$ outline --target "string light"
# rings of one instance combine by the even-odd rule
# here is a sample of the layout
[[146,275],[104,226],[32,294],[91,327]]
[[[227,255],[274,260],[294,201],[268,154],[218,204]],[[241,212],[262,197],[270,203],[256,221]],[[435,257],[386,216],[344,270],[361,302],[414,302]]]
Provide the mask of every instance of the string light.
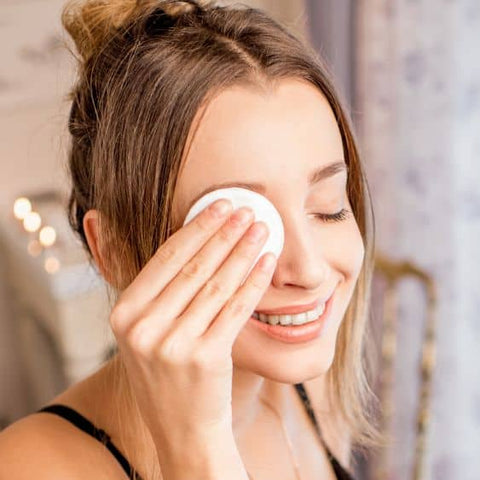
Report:
[[50,274],[54,274],[55,273],[59,270],[60,266],[60,262],[59,262],[58,258],[57,258],[53,256],[50,256],[45,259],[44,263],[44,267],[46,271]]
[[40,230],[39,234],[39,238],[41,245],[45,247],[49,247],[51,246],[55,243],[56,239],[56,232],[54,228],[50,226],[45,226]]
[[15,217],[20,220],[23,220],[27,214],[31,212],[32,208],[31,202],[25,197],[20,197],[15,200],[13,208],[13,212]]
[[[57,233],[54,227],[47,225],[42,227],[42,218],[38,212],[34,211],[30,200],[26,196],[16,198],[14,202],[13,207],[13,213],[15,218],[21,221],[26,232],[34,233],[38,231],[38,238],[32,239],[27,243],[27,251],[30,256],[35,257],[40,257],[46,248],[53,246],[57,240]],[[46,272],[50,274],[54,274],[59,271],[61,264],[59,259],[55,256],[51,254],[43,258],[43,266]]]
[[37,240],[31,240],[28,245],[27,248],[28,253],[33,257],[37,257],[41,254],[43,249],[39,241]]
[[26,231],[31,232],[35,232],[40,228],[41,224],[41,219],[40,215],[36,212],[33,211],[26,214],[23,220],[23,225]]

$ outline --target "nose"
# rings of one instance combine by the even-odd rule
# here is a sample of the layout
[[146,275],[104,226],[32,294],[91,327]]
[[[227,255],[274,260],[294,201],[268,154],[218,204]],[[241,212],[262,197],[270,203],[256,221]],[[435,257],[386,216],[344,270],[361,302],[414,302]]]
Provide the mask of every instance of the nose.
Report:
[[306,289],[317,291],[321,288],[322,284],[328,281],[330,277],[332,268],[329,263],[326,250],[309,231],[308,220],[304,223],[298,222],[294,225],[293,222],[286,223],[283,216],[285,234],[284,245],[280,255],[277,261],[277,265],[272,280],[272,284],[277,287],[285,285],[294,285]]

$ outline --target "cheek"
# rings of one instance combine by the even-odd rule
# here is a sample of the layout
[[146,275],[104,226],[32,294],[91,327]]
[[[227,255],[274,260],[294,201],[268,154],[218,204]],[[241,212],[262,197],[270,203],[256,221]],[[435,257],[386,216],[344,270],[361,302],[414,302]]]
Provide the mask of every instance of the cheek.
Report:
[[331,247],[330,253],[331,267],[342,273],[346,281],[350,281],[355,282],[360,272],[363,263],[365,251],[363,240],[356,221],[352,218],[344,222],[342,226],[338,228],[334,239],[329,243]]
[[358,277],[363,264],[365,253],[365,248],[362,236],[357,224],[356,221],[352,221],[351,230],[351,236],[352,258],[352,271],[354,276]]

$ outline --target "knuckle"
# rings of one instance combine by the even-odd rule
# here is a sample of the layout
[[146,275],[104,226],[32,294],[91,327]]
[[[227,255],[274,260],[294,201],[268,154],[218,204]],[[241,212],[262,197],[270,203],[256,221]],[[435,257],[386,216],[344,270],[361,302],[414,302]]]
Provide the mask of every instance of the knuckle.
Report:
[[157,350],[157,357],[163,361],[164,363],[180,365],[185,364],[188,359],[185,342],[178,338],[174,335],[170,335],[163,340],[161,344]]
[[247,302],[243,301],[239,301],[232,303],[230,307],[231,313],[235,316],[243,316],[250,315],[253,311],[254,309]]
[[173,261],[173,259],[175,259],[177,255],[177,249],[167,243],[166,243],[157,251],[156,256],[156,258],[160,264],[166,264]]
[[205,283],[204,290],[204,294],[208,297],[214,297],[218,296],[222,297],[227,294],[226,288],[219,283],[218,280],[211,278]]
[[142,326],[140,321],[140,325],[133,327],[129,333],[127,337],[127,342],[132,350],[143,356],[147,356],[150,352],[150,338],[151,336],[147,329]]
[[228,227],[223,227],[225,228],[221,228],[218,232],[218,236],[221,242],[228,243],[230,243],[235,236],[231,231],[232,230]]
[[203,232],[207,234],[210,234],[212,230],[212,223],[210,215],[206,214],[208,215],[198,215],[195,219],[195,225]]
[[115,305],[111,311],[109,318],[109,322],[113,331],[116,333],[121,334],[124,332],[128,317],[128,313],[127,308],[125,304],[119,302]]
[[203,348],[197,348],[192,354],[191,360],[192,366],[199,370],[204,370],[208,369],[212,362],[210,353],[207,349]]
[[199,260],[198,254],[196,259],[189,262],[182,267],[179,273],[188,278],[194,279],[203,278],[207,273],[205,263],[201,258]]

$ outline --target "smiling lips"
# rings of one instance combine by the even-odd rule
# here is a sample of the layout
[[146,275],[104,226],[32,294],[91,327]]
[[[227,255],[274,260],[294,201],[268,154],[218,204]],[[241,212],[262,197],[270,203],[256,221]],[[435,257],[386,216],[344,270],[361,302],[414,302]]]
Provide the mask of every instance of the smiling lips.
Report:
[[282,324],[272,325],[258,320],[253,316],[250,317],[249,322],[255,328],[261,331],[273,339],[286,343],[304,343],[315,339],[323,334],[329,323],[334,297],[333,293],[326,303],[324,311],[316,320],[300,325],[280,325]]
[[255,313],[261,313],[267,315],[280,315],[297,314],[307,312],[312,310],[318,307],[321,303],[326,303],[333,293],[326,297],[327,299],[323,301],[317,299],[309,304],[289,306],[277,309],[265,310],[255,310]]
[[285,307],[277,309],[265,310],[256,310],[255,313],[261,313],[266,315],[270,315],[293,314],[302,313],[314,309],[319,303],[318,299],[313,302],[309,304],[292,306]]

